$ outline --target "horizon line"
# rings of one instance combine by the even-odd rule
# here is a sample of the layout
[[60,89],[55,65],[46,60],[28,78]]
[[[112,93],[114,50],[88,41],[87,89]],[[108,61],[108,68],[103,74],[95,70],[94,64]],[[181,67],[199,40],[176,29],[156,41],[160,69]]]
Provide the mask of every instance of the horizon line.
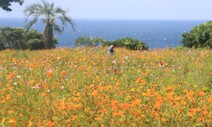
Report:
[[[137,21],[141,20],[139,21],[144,20],[149,21],[152,20],[150,21],[154,20],[161,21],[167,20],[166,21],[168,20],[173,21],[212,21],[212,19],[150,19],[152,18],[148,19],[141,19],[137,18],[139,19],[134,18],[130,19],[122,18],[118,19],[108,18],[72,18],[72,20],[117,20],[118,21],[123,20],[127,21],[125,20],[129,20],[133,21],[131,20],[135,21],[136,19]],[[0,19],[25,19],[27,18],[21,17],[0,17]]]

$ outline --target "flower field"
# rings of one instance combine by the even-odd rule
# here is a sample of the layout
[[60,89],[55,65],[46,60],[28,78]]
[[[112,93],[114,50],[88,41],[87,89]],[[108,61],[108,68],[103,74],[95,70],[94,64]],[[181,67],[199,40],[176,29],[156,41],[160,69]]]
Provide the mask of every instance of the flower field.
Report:
[[62,49],[31,51],[18,51],[10,50],[0,51],[0,127],[21,127],[25,126],[32,127],[50,127],[87,126],[97,127],[116,126],[167,126],[171,127],[212,126],[212,50],[174,49],[169,49],[145,51],[132,51],[116,47],[114,56],[108,56],[106,48],[90,48],[68,49]]

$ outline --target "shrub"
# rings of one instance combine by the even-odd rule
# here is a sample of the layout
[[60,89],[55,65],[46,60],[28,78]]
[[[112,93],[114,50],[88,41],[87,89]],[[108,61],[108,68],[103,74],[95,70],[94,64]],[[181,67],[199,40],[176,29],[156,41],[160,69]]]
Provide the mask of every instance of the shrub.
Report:
[[129,38],[121,38],[123,39],[119,39],[114,41],[110,41],[104,42],[104,44],[102,45],[106,46],[113,45],[117,47],[126,47],[127,49],[136,50],[145,50],[149,49],[149,48],[145,43],[135,39]]
[[23,49],[25,48],[24,37],[24,30],[20,28],[15,28],[7,27],[3,27],[5,28],[0,28],[0,42],[2,46],[2,47],[7,48],[19,49]]
[[187,47],[200,48],[210,48],[211,50],[212,46],[212,21],[208,22],[204,24],[201,24],[195,27],[189,32],[187,33],[183,33],[182,35],[183,37],[182,42],[183,46]]
[[104,39],[97,37],[92,37],[82,36],[84,37],[80,37],[75,41],[75,45],[78,46],[82,46],[95,47],[103,43],[104,41]]
[[30,39],[27,43],[27,47],[31,50],[33,50],[44,49],[44,45],[43,40],[37,39]]
[[4,50],[5,48],[4,44],[0,42],[0,50]]

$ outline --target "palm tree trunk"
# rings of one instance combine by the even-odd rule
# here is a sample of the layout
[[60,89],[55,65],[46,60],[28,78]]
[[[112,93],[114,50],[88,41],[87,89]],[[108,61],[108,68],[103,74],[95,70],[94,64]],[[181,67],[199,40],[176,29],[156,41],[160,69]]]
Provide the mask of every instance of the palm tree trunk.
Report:
[[53,40],[53,26],[51,24],[47,24],[45,28],[44,35],[44,48],[46,49],[50,49],[52,47],[51,44]]

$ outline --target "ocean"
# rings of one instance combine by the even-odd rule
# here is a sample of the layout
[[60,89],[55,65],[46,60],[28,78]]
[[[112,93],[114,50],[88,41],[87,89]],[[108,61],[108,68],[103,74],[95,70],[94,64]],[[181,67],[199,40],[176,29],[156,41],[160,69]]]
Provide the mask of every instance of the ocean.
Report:
[[[126,37],[137,39],[144,42],[151,48],[163,48],[181,46],[182,35],[184,32],[188,32],[195,26],[208,21],[196,20],[73,20],[76,30],[75,32],[72,30],[70,25],[66,25],[64,32],[59,34],[55,33],[56,38],[57,36],[58,42],[57,47],[75,47],[74,43],[77,38],[84,36],[94,37],[98,37],[102,38],[106,40],[114,40]],[[5,26],[14,27],[25,27],[25,19],[0,19],[0,27],[7,27]],[[35,25],[32,29],[36,29],[41,32],[43,31],[44,25],[40,22]]]

